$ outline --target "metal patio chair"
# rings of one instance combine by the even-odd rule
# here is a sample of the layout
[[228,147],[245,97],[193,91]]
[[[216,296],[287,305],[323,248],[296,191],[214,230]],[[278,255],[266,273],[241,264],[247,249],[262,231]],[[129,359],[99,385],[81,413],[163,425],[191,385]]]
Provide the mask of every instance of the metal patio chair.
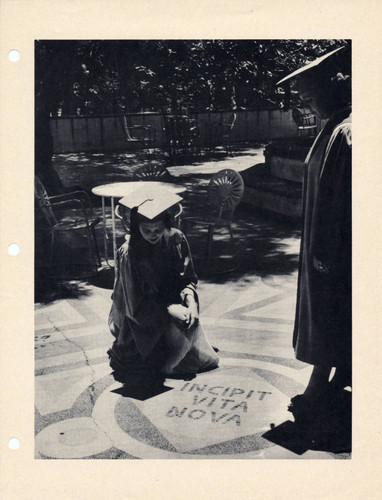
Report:
[[141,167],[136,170],[133,176],[133,181],[165,181],[170,179],[170,175],[166,168],[161,165],[157,164],[149,164]]
[[234,241],[231,224],[234,213],[244,194],[244,181],[239,173],[231,169],[225,169],[214,174],[209,183],[208,190],[208,202],[212,209],[212,218],[208,223],[207,252],[207,259],[210,259],[212,255],[212,248],[214,232],[217,227],[222,226],[226,226],[229,232],[231,245],[233,250]]
[[[318,124],[317,117],[314,113],[312,113],[310,109],[304,108],[294,108],[292,112],[292,117],[296,124],[297,128],[297,136],[304,135],[312,135],[312,136],[316,135],[317,131]],[[304,134],[304,130],[308,132],[307,134]]]
[[[243,196],[244,192],[244,182],[241,175],[237,172],[231,169],[224,169],[213,175],[208,185],[207,200],[205,212],[207,213],[206,217],[200,218],[187,217],[182,221],[184,226],[184,232],[189,236],[203,226],[208,228],[206,245],[203,260],[200,264],[204,269],[207,274],[224,273],[235,270],[238,266],[236,259],[234,244],[234,237],[231,225],[235,211]],[[213,239],[217,228],[228,228],[230,248],[230,255],[226,256],[217,256],[213,255]]]
[[121,118],[121,123],[125,136],[127,143],[133,143],[142,144],[144,149],[155,149],[156,137],[156,130],[153,126],[149,125],[129,125],[127,119],[124,114]]
[[[69,278],[91,276],[97,274],[98,269],[101,265],[101,261],[99,253],[95,231],[95,227],[100,221],[99,217],[95,217],[89,196],[85,191],[76,191],[54,196],[48,196],[46,189],[36,174],[35,179],[35,202],[40,215],[45,221],[49,229],[50,235],[49,266],[49,274],[58,278]],[[64,260],[58,259],[58,252],[63,233],[67,232],[81,232],[82,238],[86,234],[91,265],[90,270],[79,272],[73,270],[79,266],[71,262],[68,266]]]
[[236,123],[237,115],[236,113],[232,113],[229,120],[217,122],[212,122],[210,126],[209,135],[209,152],[212,154],[217,146],[223,146],[227,154],[232,154],[232,134],[235,123]]
[[192,119],[185,115],[164,115],[162,120],[166,147],[169,154],[171,163],[179,159],[183,159],[189,155],[200,156],[200,135],[199,126],[197,120]]

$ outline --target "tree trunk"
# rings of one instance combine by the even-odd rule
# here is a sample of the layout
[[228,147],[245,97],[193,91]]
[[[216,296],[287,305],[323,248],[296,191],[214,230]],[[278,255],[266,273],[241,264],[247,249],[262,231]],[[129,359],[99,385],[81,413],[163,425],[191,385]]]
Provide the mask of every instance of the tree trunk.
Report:
[[35,172],[43,183],[49,195],[53,195],[63,193],[65,189],[60,178],[54,169],[52,164],[53,148],[53,139],[50,128],[48,112],[39,112],[36,108],[35,123]]

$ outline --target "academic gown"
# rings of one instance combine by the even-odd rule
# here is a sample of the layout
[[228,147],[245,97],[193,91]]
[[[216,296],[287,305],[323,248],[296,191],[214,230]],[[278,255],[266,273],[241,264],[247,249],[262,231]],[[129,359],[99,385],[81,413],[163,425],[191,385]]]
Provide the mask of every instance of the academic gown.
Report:
[[[351,113],[349,108],[338,113],[330,119],[314,143],[305,163],[303,210],[304,216],[300,255],[296,315],[293,338],[293,344],[297,359],[314,365],[327,364],[337,366],[341,364],[350,366],[351,360]],[[320,269],[318,262],[323,264]]]
[[153,245],[140,238],[139,244],[133,249],[128,241],[117,251],[118,271],[112,298],[113,302],[109,316],[109,328],[115,339],[113,346],[109,353],[112,368],[125,374],[154,372],[169,375],[192,374],[218,367],[219,358],[209,343],[199,322],[189,330],[183,325],[174,321],[167,311],[169,304],[183,303],[187,294],[193,294],[198,304],[197,280],[187,240],[180,230],[173,228],[165,231],[159,243]]

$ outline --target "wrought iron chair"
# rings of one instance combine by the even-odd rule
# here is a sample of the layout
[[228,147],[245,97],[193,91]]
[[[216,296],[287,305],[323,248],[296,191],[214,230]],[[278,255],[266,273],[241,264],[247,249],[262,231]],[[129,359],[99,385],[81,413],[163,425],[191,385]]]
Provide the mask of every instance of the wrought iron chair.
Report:
[[297,126],[297,135],[304,135],[304,131],[308,131],[307,135],[316,135],[318,124],[317,120],[317,116],[313,113],[312,113],[310,109],[304,108],[294,108],[292,112],[292,116]]
[[214,174],[209,183],[208,190],[208,202],[212,209],[212,220],[209,221],[208,226],[207,253],[207,259],[210,259],[212,255],[212,248],[214,232],[218,226],[226,226],[229,232],[231,245],[233,250],[234,241],[231,224],[234,213],[244,194],[244,181],[239,173],[231,169],[225,169]]
[[[97,274],[98,269],[101,265],[101,261],[99,253],[95,231],[95,226],[100,222],[99,218],[94,216],[93,210],[88,194],[84,191],[76,191],[54,196],[48,196],[45,188],[38,176],[35,176],[35,201],[39,212],[47,224],[49,228],[51,238],[49,256],[49,274],[59,278],[67,278],[80,276],[83,277]],[[57,253],[61,239],[61,235],[65,232],[73,232],[80,231],[87,236],[88,247],[91,259],[91,267],[90,271],[79,273],[73,271],[78,266],[71,264],[67,266],[64,261],[58,262]],[[68,267],[72,270],[67,272]]]
[[212,122],[210,126],[209,136],[209,153],[213,152],[217,146],[223,146],[228,154],[232,153],[232,133],[237,117],[237,113],[232,113],[228,121]]
[[163,115],[163,128],[165,139],[165,143],[172,163],[179,158],[183,159],[189,154],[200,155],[200,146],[199,141],[200,135],[199,126],[197,120],[189,118],[188,116],[182,115]]
[[170,179],[170,175],[166,168],[161,165],[157,164],[149,164],[141,167],[137,169],[133,176],[133,181],[165,181]]
[[[244,194],[244,183],[240,174],[232,169],[225,169],[214,174],[210,180],[208,187],[208,203],[207,216],[202,218],[186,217],[183,221],[184,232],[191,238],[191,233],[199,232],[199,228],[207,226],[207,240],[205,250],[199,269],[204,269],[207,274],[223,273],[235,270],[238,266],[235,257],[234,238],[231,224],[234,213]],[[215,230],[220,227],[228,229],[230,248],[230,255],[213,256],[213,241]]]
[[121,123],[125,136],[127,143],[133,143],[142,144],[145,149],[154,148],[156,141],[156,130],[153,126],[149,125],[128,125],[128,120],[124,114],[121,118]]

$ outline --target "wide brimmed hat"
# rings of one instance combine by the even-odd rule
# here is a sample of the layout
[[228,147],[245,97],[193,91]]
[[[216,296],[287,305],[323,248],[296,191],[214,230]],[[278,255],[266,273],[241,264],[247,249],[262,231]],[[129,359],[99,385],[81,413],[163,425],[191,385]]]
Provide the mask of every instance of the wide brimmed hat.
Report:
[[283,83],[288,80],[297,76],[306,71],[316,68],[324,61],[339,51],[345,48],[345,46],[336,49],[314,60],[315,61],[307,62],[305,65],[298,69],[294,71],[279,81],[276,85]]

